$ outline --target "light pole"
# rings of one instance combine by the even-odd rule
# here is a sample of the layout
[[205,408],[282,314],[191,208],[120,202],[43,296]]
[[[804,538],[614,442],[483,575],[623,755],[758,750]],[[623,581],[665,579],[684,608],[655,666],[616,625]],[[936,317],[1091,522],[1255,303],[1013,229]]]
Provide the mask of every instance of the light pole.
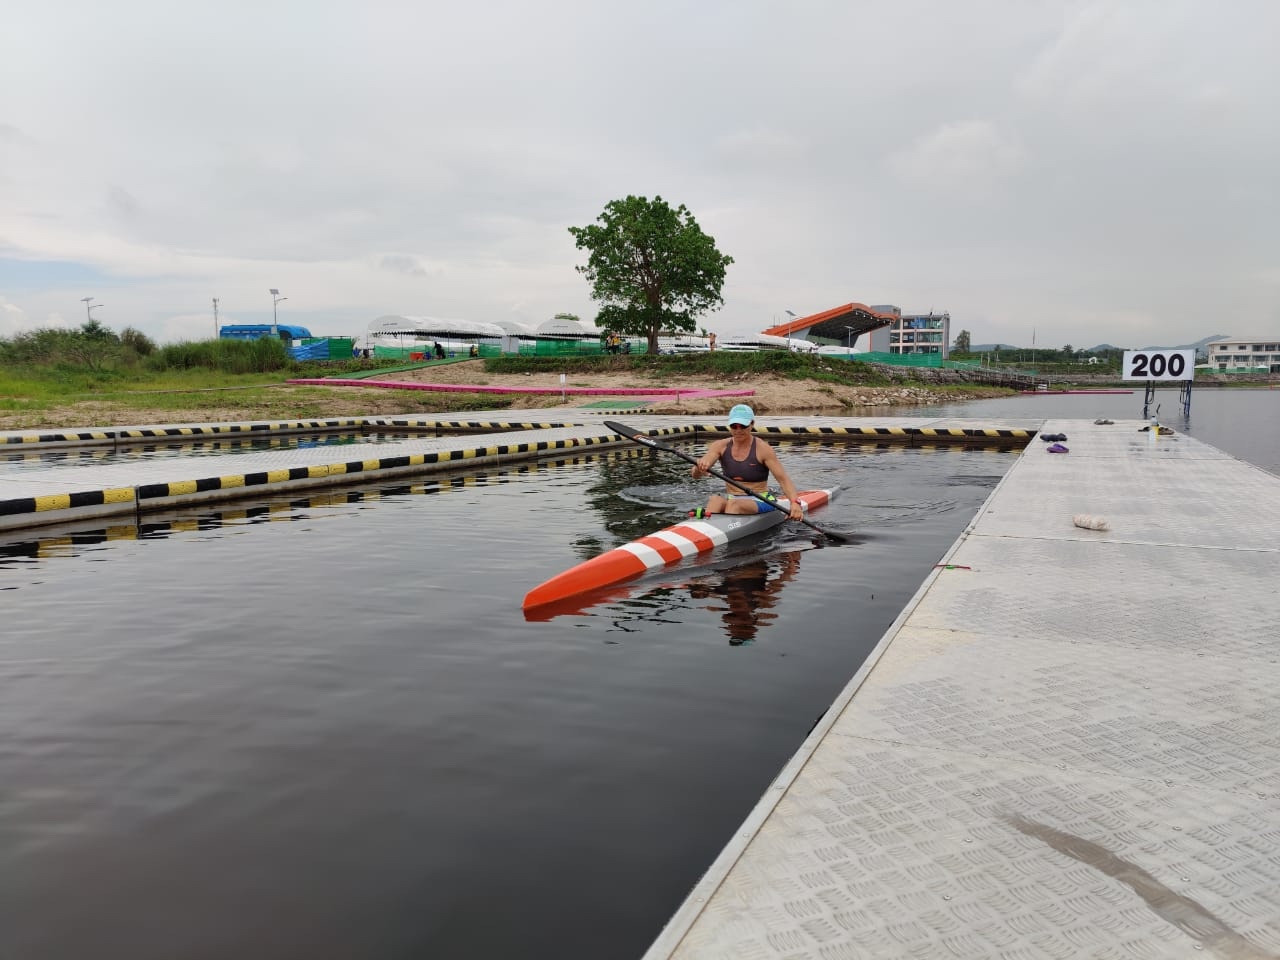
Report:
[[214,317],[215,339],[219,338],[218,310],[219,298],[214,297],[212,300]]
[[96,298],[92,297],[81,298],[86,305],[86,314],[88,322],[92,322],[92,310],[102,306],[102,303],[91,303]]
[[[786,335],[788,351],[791,352],[790,335],[790,329],[788,324],[788,330]],[[788,309],[784,311],[793,321],[796,317],[796,313]]]
[[852,334],[855,328],[851,326],[846,325],[845,328],[847,332],[846,337],[847,355],[847,359],[851,359],[851,342]]
[[278,289],[272,287],[269,291],[273,298],[273,318],[272,333],[274,337],[279,338],[278,328],[277,309],[278,303],[289,298],[281,295],[280,297]]

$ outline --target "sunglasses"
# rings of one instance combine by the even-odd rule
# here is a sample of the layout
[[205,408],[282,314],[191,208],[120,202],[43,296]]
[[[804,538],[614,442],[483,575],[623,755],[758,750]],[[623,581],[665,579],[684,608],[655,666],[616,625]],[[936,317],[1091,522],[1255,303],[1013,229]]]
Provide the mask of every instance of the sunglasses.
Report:
[[749,425],[733,424],[729,424],[729,430],[745,430],[749,429]]

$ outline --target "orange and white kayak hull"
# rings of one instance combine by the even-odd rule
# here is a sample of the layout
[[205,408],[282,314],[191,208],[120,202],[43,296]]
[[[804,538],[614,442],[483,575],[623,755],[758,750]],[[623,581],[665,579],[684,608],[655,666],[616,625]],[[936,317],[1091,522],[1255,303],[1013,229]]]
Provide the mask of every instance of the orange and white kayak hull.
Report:
[[[613,549],[573,567],[537,586],[525,596],[522,607],[527,611],[633,579],[649,571],[672,565],[708,552],[728,543],[763,532],[784,522],[788,516],[785,509],[756,514],[715,514],[702,519],[690,519]],[[802,491],[797,496],[805,512],[826,504],[835,494],[835,489]]]

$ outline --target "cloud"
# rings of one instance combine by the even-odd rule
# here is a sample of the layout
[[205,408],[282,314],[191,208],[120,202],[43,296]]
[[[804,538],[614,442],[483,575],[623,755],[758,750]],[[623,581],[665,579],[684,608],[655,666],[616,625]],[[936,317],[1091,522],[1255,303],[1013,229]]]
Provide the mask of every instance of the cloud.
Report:
[[1004,134],[988,121],[964,121],[947,123],[918,139],[907,148],[890,155],[888,162],[893,173],[907,184],[944,192],[987,188],[1017,173],[1026,163],[1026,151],[1014,137]]
[[0,337],[11,337],[16,334],[44,328],[59,328],[74,327],[78,325],[70,321],[60,313],[53,311],[38,317],[32,317],[20,306],[0,296]]
[[[214,338],[214,318],[212,309],[207,313],[193,313],[171,316],[160,321],[158,337],[154,338],[161,342],[198,341]],[[218,318],[218,326],[238,323],[234,317],[220,312]]]
[[124,188],[117,186],[112,186],[109,191],[108,198],[108,208],[117,216],[126,220],[136,218],[141,210],[136,198]]
[[31,322],[22,308],[0,296],[0,337],[8,337],[19,332],[33,329],[37,326]]
[[389,254],[381,256],[378,260],[378,266],[382,269],[410,276],[423,277],[428,276],[428,270],[416,256]]
[[78,272],[37,269],[0,290],[26,317],[77,316],[81,296],[101,296],[108,326],[132,325],[157,339],[202,327],[212,296],[246,323],[270,318],[272,286],[291,297],[280,309],[318,333],[350,333],[384,312],[541,320],[563,311],[595,317],[567,226],[591,223],[609,201],[634,193],[685,204],[733,263],[721,312],[701,321],[725,334],[763,329],[785,308],[809,313],[852,300],[947,310],[978,342],[1027,340],[1033,322],[1043,342],[1119,342],[1157,318],[1177,343],[1220,331],[1211,317],[1272,311],[1280,151],[1280,62],[1272,50],[1280,8],[1269,0],[1244,0],[1214,7],[1192,0],[1144,0],[859,4],[809,0],[784,18],[765,0],[710,0],[696,7],[660,0],[628,12],[583,0],[501,5],[305,4],[298,0],[184,10],[180,19],[160,0],[25,4],[0,36],[0,84],[24,91],[0,114],[0,248],[12,262],[77,263]]

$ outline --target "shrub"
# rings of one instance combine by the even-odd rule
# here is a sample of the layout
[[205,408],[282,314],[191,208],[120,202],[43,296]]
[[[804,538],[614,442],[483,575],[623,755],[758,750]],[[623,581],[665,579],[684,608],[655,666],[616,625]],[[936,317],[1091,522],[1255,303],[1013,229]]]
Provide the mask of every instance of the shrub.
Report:
[[270,372],[288,369],[292,362],[280,339],[265,337],[254,340],[223,339],[200,341],[186,341],[164,346],[144,358],[146,368],[153,371],[182,370],[201,368],[220,372],[237,374]]

